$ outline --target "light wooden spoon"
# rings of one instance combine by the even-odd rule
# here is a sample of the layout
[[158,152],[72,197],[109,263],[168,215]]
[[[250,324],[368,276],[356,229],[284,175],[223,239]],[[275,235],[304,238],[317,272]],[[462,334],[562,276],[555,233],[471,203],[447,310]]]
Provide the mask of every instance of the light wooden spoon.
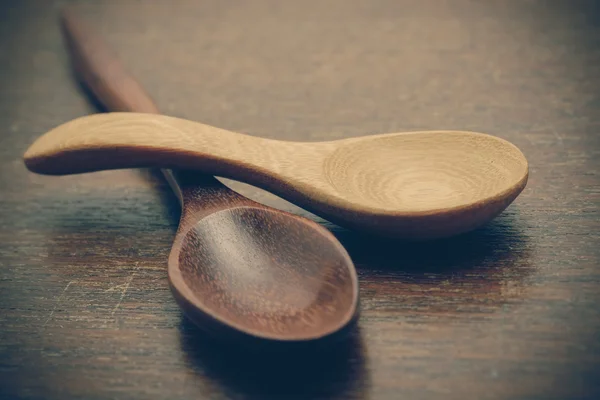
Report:
[[[345,249],[327,229],[311,220],[259,204],[232,191],[210,176],[183,171],[162,170],[180,200],[182,207],[181,219],[168,261],[168,276],[173,295],[188,317],[202,329],[221,338],[233,338],[243,343],[265,342],[270,343],[306,342],[318,339],[339,337],[357,316],[358,282],[354,266]],[[62,13],[61,23],[76,72],[85,84],[106,107],[112,110],[158,113],[156,105],[136,80],[128,74],[104,42],[70,11]]]
[[314,213],[339,224],[391,236],[409,238],[433,238],[453,235],[477,228],[503,211],[525,187],[528,175],[528,164],[520,150],[505,140],[485,134],[460,131],[434,131],[384,134],[324,142],[289,142],[260,138],[233,132],[182,119],[161,115],[113,113],[82,117],[59,126],[39,138],[25,154],[25,163],[30,170],[45,174],[71,174],[107,169],[142,167],[185,168],[243,181],[268,190]]

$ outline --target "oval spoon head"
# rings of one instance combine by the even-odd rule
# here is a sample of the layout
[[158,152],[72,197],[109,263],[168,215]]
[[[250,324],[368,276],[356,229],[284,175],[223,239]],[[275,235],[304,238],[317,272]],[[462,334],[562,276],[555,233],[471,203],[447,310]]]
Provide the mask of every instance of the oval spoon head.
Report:
[[506,140],[486,134],[462,131],[425,131],[378,135],[342,141],[323,163],[323,171],[326,181],[333,189],[332,204],[337,208],[327,216],[334,221],[342,221],[355,227],[365,227],[379,233],[413,239],[430,239],[450,236],[466,232],[481,226],[501,213],[522,191],[526,185],[528,177],[528,164],[526,158],[518,148]]
[[228,333],[239,336],[240,332],[255,338],[289,342],[320,339],[339,331],[351,322],[357,314],[358,283],[353,263],[345,250],[329,231],[312,221],[280,211],[257,206],[231,209],[211,214],[190,226],[183,219],[169,258],[169,278],[174,295],[188,316],[201,328],[219,334]]

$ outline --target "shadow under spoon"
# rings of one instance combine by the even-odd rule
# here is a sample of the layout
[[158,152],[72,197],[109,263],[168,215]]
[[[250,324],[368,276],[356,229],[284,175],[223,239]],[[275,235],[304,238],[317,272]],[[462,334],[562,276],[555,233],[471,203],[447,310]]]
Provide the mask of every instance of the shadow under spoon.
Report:
[[[262,205],[244,197],[229,189],[212,177],[189,171],[174,171],[163,169],[163,173],[181,202],[182,212],[179,226],[168,261],[168,275],[173,294],[187,316],[203,329],[222,337],[273,342],[309,341],[331,336],[349,325],[357,315],[358,285],[355,268],[345,249],[329,231],[314,221]],[[157,114],[158,109],[145,91],[125,70],[104,42],[97,36],[71,10],[65,10],[61,17],[62,28],[76,72],[108,110]]]

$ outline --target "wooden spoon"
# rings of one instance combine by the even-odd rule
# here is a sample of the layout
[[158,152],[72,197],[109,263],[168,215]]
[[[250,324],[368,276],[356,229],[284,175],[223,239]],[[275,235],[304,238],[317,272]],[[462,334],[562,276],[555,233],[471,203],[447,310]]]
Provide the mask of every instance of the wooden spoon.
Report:
[[503,139],[480,133],[457,131],[434,131],[384,134],[324,142],[289,142],[267,139],[236,133],[186,120],[162,115],[114,113],[83,117],[66,123],[52,130],[37,140],[24,155],[29,170],[46,174],[68,174],[116,168],[148,167],[187,168],[242,181],[264,188],[314,213],[341,225],[391,236],[418,239],[449,236],[477,228],[503,211],[525,187],[528,175],[528,163],[518,148]]
[[[212,177],[184,171],[162,171],[182,203],[182,217],[168,261],[168,272],[172,293],[189,318],[202,328],[220,336],[224,335],[283,342],[312,340],[330,336],[348,326],[357,314],[358,288],[357,276],[352,262],[344,248],[327,229],[308,219],[261,205],[230,190]],[[111,110],[158,113],[157,107],[142,88],[125,70],[103,41],[92,33],[72,12],[64,11],[61,19],[63,31],[77,72],[98,98]]]

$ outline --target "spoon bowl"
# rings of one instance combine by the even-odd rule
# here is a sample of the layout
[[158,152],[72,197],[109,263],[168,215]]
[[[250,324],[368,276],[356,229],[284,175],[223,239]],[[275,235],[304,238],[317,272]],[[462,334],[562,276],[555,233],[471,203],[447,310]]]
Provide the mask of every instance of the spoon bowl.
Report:
[[506,141],[496,137],[480,133],[460,131],[423,131],[380,135],[348,140],[348,144],[340,143],[338,148],[325,159],[323,173],[327,182],[337,195],[334,204],[339,207],[339,215],[329,216],[334,221],[344,220],[345,224],[357,228],[365,226],[380,233],[414,239],[427,239],[444,237],[466,232],[481,226],[501,213],[521,192],[527,183],[528,171],[527,161],[518,148]]
[[486,135],[469,132],[420,132],[395,134],[373,137],[366,137],[361,140],[343,144],[325,159],[323,171],[324,176],[334,191],[347,201],[374,212],[392,213],[402,210],[404,214],[429,212],[460,207],[471,203],[486,201],[489,197],[511,190],[515,182],[523,178],[524,170],[515,148],[508,142]]
[[358,283],[351,260],[343,248],[326,229],[315,229],[315,222],[256,205],[230,209],[211,214],[188,227],[184,216],[169,259],[169,278],[173,292],[182,309],[205,329],[220,331],[227,328],[263,339],[283,341],[303,341],[326,337],[346,326],[354,317],[357,309]]
[[159,115],[124,113],[112,113],[83,117],[63,124],[40,137],[25,154],[26,165],[34,172],[50,174],[69,174],[107,169],[141,167],[186,168],[238,180],[264,188],[314,213],[339,224],[390,236],[417,239],[428,239],[454,235],[479,227],[497,215],[511,203],[525,187],[528,175],[527,160],[516,146],[500,138],[480,133],[459,131],[432,131],[383,134],[325,142],[286,142],[249,136],[182,119]]

